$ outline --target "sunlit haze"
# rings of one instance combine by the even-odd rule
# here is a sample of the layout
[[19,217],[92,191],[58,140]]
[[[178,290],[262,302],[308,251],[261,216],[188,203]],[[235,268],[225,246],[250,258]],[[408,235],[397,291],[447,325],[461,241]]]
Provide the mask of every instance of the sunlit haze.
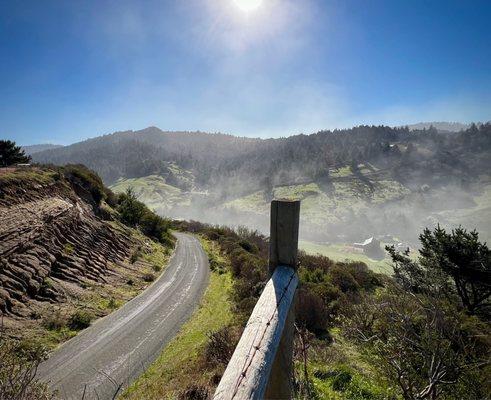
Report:
[[244,11],[251,11],[256,9],[261,5],[262,1],[263,0],[233,0],[240,9]]
[[115,131],[157,126],[164,130],[197,130],[253,137],[277,137],[364,124],[400,125],[428,121],[486,121],[490,119],[491,101],[491,69],[484,67],[491,63],[490,2],[424,1],[416,7],[413,2],[378,0],[372,2],[331,0],[161,0],[135,1],[31,2],[0,2],[0,37],[2,60],[0,64],[0,115],[2,134],[22,144],[50,142],[65,144]]

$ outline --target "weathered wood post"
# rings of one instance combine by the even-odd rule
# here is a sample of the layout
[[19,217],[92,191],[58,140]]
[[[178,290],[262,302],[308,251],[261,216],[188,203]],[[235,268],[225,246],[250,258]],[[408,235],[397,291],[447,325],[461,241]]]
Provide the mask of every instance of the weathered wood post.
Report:
[[266,285],[254,309],[214,395],[214,400],[249,399],[292,399],[292,363],[294,324],[294,296],[298,284],[297,265],[297,257],[300,202],[277,200],[271,203],[271,225],[269,267],[271,278]]
[[[291,267],[295,272],[297,269],[297,262],[300,208],[300,201],[273,200],[271,204],[270,231],[269,269],[271,276],[279,265]],[[294,304],[295,300],[293,299],[283,331],[279,347],[276,354],[265,395],[269,399],[291,399],[293,391],[292,383],[293,371],[293,349],[294,327],[295,318],[294,311]]]

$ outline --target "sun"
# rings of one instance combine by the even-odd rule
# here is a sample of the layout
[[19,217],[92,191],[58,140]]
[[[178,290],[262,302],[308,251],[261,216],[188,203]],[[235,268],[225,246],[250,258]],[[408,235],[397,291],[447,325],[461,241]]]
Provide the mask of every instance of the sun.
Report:
[[235,4],[243,11],[247,12],[252,11],[256,9],[261,5],[262,1],[263,0],[234,0]]

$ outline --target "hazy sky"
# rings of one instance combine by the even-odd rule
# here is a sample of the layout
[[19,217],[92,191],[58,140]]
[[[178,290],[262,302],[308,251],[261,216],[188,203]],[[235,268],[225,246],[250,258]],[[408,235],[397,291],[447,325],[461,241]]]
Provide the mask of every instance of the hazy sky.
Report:
[[491,120],[491,1],[371,0],[264,0],[255,11],[243,12],[233,0],[85,1],[24,1],[0,0],[0,138],[11,138],[22,144],[49,142],[64,144],[118,130],[139,129],[153,125],[165,130],[188,130],[217,131],[250,136],[280,136],[359,124],[402,124],[423,121],[444,120],[468,122]]

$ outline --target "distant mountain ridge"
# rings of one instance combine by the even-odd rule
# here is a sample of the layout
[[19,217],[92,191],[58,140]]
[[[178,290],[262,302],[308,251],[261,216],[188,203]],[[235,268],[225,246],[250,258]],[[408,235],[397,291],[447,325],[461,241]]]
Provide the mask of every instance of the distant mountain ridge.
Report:
[[[33,159],[37,162],[60,164],[75,163],[85,164],[100,174],[106,183],[111,184],[120,178],[135,178],[153,175],[170,175],[171,163],[195,175],[195,184],[202,188],[213,188],[219,185],[231,185],[230,189],[248,189],[300,181],[305,182],[328,177],[328,170],[357,162],[374,162],[399,174],[402,168],[406,171],[401,179],[412,180],[415,174],[425,181],[431,178],[423,168],[430,164],[446,176],[456,176],[474,169],[476,163],[482,162],[479,154],[488,150],[488,132],[490,124],[484,124],[474,133],[470,130],[460,131],[450,137],[438,135],[438,131],[422,130],[415,127],[360,126],[349,129],[324,131],[309,135],[299,135],[275,139],[263,139],[239,137],[220,133],[188,132],[165,132],[156,127],[151,127],[138,131],[124,131],[102,136],[59,148],[54,148],[34,153]],[[440,127],[456,129],[464,125],[446,123]],[[484,141],[484,147],[478,147],[475,141]],[[466,157],[473,147],[472,157]],[[453,154],[450,164],[449,154]]]
[[[411,131],[416,130],[429,129],[432,125],[436,129],[441,132],[459,132],[468,129],[471,125],[470,123],[468,124],[457,122],[445,122],[422,122],[414,124],[407,125]],[[478,126],[483,124],[479,122],[475,124]]]
[[30,155],[47,150],[61,148],[59,147],[63,147],[62,145],[48,144],[38,144],[34,145],[24,146],[22,148],[26,153],[26,154]]
[[[407,127],[367,126],[273,139],[249,139],[219,133],[187,132],[165,132],[153,126],[142,130],[113,133],[60,148],[42,151],[33,155],[33,162],[60,164],[75,163],[84,164],[99,173],[107,184],[119,192],[133,186],[141,200],[163,215],[226,224],[244,224],[263,229],[267,221],[268,205],[272,198],[302,198],[302,230],[314,232],[313,237],[338,238],[342,235],[352,236],[354,242],[376,234],[396,233],[400,237],[409,236],[409,232],[420,232],[422,227],[443,221],[448,226],[461,223],[484,230],[481,225],[487,221],[488,195],[475,191],[487,184],[477,182],[483,179],[491,183],[491,124],[484,124],[451,134],[434,130],[411,130]],[[438,212],[460,208],[478,207],[456,220],[454,212],[444,218]],[[434,214],[435,218],[428,222],[428,216]]]

